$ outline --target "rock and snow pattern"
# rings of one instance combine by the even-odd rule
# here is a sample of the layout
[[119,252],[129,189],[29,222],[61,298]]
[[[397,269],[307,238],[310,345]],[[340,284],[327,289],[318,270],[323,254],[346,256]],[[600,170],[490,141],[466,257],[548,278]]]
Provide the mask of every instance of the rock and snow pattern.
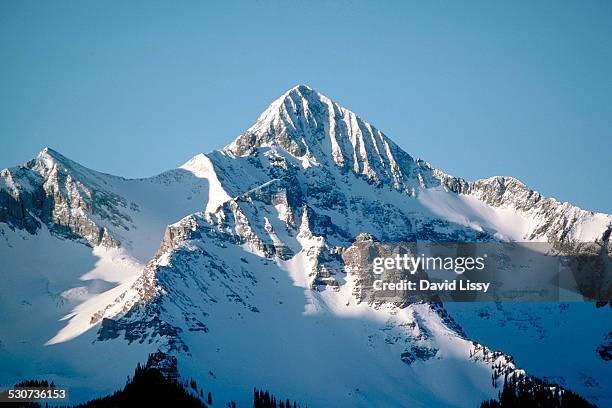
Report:
[[160,350],[177,357],[179,373],[211,390],[217,401],[237,400],[239,406],[251,405],[252,387],[262,387],[312,406],[370,407],[374,406],[473,407],[497,394],[505,373],[523,373],[546,377],[601,406],[612,406],[612,364],[598,353],[612,329],[612,309],[591,304],[493,304],[389,303],[362,296],[356,241],[371,239],[390,242],[431,242],[542,241],[565,247],[594,241],[611,254],[612,215],[589,212],[542,196],[512,177],[497,177],[471,182],[447,174],[408,154],[378,129],[310,87],[299,85],[289,90],[260,115],[255,124],[222,150],[197,155],[180,167],[147,179],[127,179],[92,171],[47,148],[32,161],[0,172],[0,314],[0,384],[11,384],[26,378],[46,378],[71,388],[78,402],[119,388],[138,361],[145,361],[148,353]]

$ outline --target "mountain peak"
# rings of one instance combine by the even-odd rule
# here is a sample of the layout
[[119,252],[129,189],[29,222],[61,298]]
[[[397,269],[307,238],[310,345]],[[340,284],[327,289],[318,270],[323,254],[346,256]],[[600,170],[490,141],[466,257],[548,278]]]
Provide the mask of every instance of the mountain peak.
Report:
[[63,162],[64,161],[68,161],[70,160],[57,151],[49,147],[45,147],[37,154],[37,159],[42,159],[46,158],[54,160]]
[[[338,159],[337,164],[344,166],[347,161],[340,157],[345,153],[351,155],[356,149],[368,147],[360,141],[365,134],[386,139],[381,132],[349,110],[308,86],[301,83],[291,88],[273,102],[269,106],[258,118],[254,124],[224,149],[237,156],[250,155],[256,149],[262,147],[280,147],[296,157],[316,154]],[[349,149],[341,154],[344,146]],[[324,157],[316,157],[325,161]]]
[[91,183],[91,177],[96,177],[103,175],[110,177],[115,177],[117,176],[112,176],[92,170],[69,158],[49,147],[44,147],[38,154],[35,159],[28,161],[25,166],[39,173],[45,177],[58,172],[68,174],[70,174],[72,178],[79,179],[86,177],[90,178]]
[[333,167],[338,167],[343,171],[350,171],[376,184],[383,183],[412,194],[419,187],[437,185],[448,176],[432,168],[426,162],[416,161],[379,130],[352,112],[306,85],[297,85],[286,92],[276,100],[260,115],[255,123],[223,150],[237,156],[247,156],[253,154],[259,148],[282,148],[294,157]]
[[81,167],[79,164],[68,158],[63,155],[57,151],[49,147],[44,147],[38,154],[33,163],[36,167],[49,169],[53,168],[57,163],[62,167],[74,168]]
[[305,84],[299,84],[289,89],[287,92],[288,93],[292,91],[305,92],[310,92],[314,90],[309,86]]
[[330,99],[315,91],[307,85],[300,84],[291,88],[270,104],[268,108],[259,116],[254,125],[236,139],[233,143],[226,147],[227,151],[239,156],[249,155],[255,148],[277,145],[284,148],[290,153],[297,157],[303,156],[308,149],[309,145],[316,143],[312,136],[324,130],[321,115],[340,108],[337,104],[333,103]]

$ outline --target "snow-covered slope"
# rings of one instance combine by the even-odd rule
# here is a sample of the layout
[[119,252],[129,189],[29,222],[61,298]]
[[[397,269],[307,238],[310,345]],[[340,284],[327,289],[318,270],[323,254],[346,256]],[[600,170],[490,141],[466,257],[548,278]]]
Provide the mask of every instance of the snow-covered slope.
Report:
[[[530,333],[520,350],[503,340],[516,332],[510,312],[488,320],[481,315],[483,305],[470,304],[388,303],[362,296],[358,241],[374,238],[388,242],[417,241],[448,241],[535,240],[579,248],[579,243],[596,241],[610,252],[611,215],[591,213],[541,196],[513,178],[497,177],[472,183],[449,175],[408,154],[377,129],[348,110],[302,84],[286,92],[261,115],[255,124],[223,150],[197,155],[179,168],[149,179],[128,180],[91,171],[48,149],[24,166],[3,171],[0,184],[1,257],[9,259],[0,272],[11,283],[0,292],[0,311],[12,313],[16,318],[2,323],[0,357],[11,368],[0,380],[9,383],[26,376],[44,376],[32,366],[45,365],[44,373],[94,396],[116,385],[110,375],[94,374],[97,362],[79,362],[79,356],[99,350],[134,350],[130,363],[157,348],[177,356],[180,372],[211,390],[218,400],[236,399],[240,405],[250,404],[252,386],[264,387],[314,406],[475,406],[482,400],[496,396],[502,372],[517,372],[511,355],[521,356],[516,363],[540,376],[563,377],[564,384],[603,405],[612,404],[608,383],[612,375],[609,362],[596,358],[595,340],[584,341],[571,353],[561,341],[555,350],[565,354],[563,368],[534,351],[541,345]],[[565,305],[564,324],[550,331],[549,344],[581,321],[591,321],[588,334],[603,339],[610,328],[610,308],[597,309],[592,305]],[[555,326],[549,304],[527,306],[530,318]],[[33,310],[42,316],[21,327],[18,321]],[[10,363],[18,358],[30,361],[27,370]],[[580,372],[571,373],[572,361],[581,362]],[[62,349],[61,362],[50,356]],[[77,380],[78,373],[87,373],[84,381]]]
[[[2,170],[0,180],[0,272],[2,279],[0,294],[0,307],[3,317],[0,322],[0,354],[3,368],[0,372],[0,382],[6,385],[23,376],[47,374],[53,377],[55,368],[63,366],[62,373],[100,372],[100,366],[88,364],[91,346],[87,344],[84,351],[67,343],[59,349],[49,345],[70,341],[96,325],[93,314],[114,300],[133,284],[157,249],[166,226],[188,214],[203,208],[210,202],[211,185],[215,185],[214,173],[203,174],[189,168],[172,170],[148,179],[130,180],[89,170],[50,149],[44,149],[36,158],[22,166]],[[109,390],[122,384],[124,376],[148,351],[143,351],[123,360],[121,375],[112,369],[107,376],[110,383],[100,383]]]

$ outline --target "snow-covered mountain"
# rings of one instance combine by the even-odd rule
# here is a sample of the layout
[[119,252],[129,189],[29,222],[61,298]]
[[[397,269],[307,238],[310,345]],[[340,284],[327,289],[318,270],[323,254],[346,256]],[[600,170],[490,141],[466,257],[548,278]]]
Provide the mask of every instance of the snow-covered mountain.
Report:
[[557,304],[460,304],[385,302],[363,295],[360,244],[374,239],[389,242],[497,241],[543,241],[564,248],[595,242],[611,255],[612,216],[590,212],[546,198],[509,176],[469,182],[449,175],[406,153],[383,133],[348,110],[305,85],[290,89],[267,109],[249,129],[222,150],[197,155],[181,167],[147,179],[129,180],[92,171],[47,148],[25,165],[3,170],[0,176],[0,249],[1,268],[0,311],[6,318],[0,322],[0,384],[12,384],[23,378],[44,377],[72,388],[75,399],[85,399],[119,388],[136,363],[158,349],[177,357],[180,375],[194,378],[221,401],[237,399],[239,406],[251,404],[252,387],[265,387],[313,406],[472,406],[497,395],[504,373],[520,371],[554,380],[602,406],[612,406],[612,368],[597,350],[609,343],[612,311],[589,303]]

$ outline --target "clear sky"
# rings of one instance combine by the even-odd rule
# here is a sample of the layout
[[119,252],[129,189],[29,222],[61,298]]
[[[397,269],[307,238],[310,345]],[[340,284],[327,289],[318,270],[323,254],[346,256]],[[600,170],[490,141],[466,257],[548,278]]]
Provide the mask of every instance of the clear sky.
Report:
[[471,180],[496,175],[513,175],[544,194],[594,210],[612,212],[612,1],[355,2],[277,1],[212,2],[166,1],[4,1],[0,1],[0,168],[25,162],[46,145],[95,170],[131,177],[148,176],[179,165],[197,153],[221,148],[248,127],[271,101],[296,84],[305,83],[361,115],[409,152],[452,174]]

